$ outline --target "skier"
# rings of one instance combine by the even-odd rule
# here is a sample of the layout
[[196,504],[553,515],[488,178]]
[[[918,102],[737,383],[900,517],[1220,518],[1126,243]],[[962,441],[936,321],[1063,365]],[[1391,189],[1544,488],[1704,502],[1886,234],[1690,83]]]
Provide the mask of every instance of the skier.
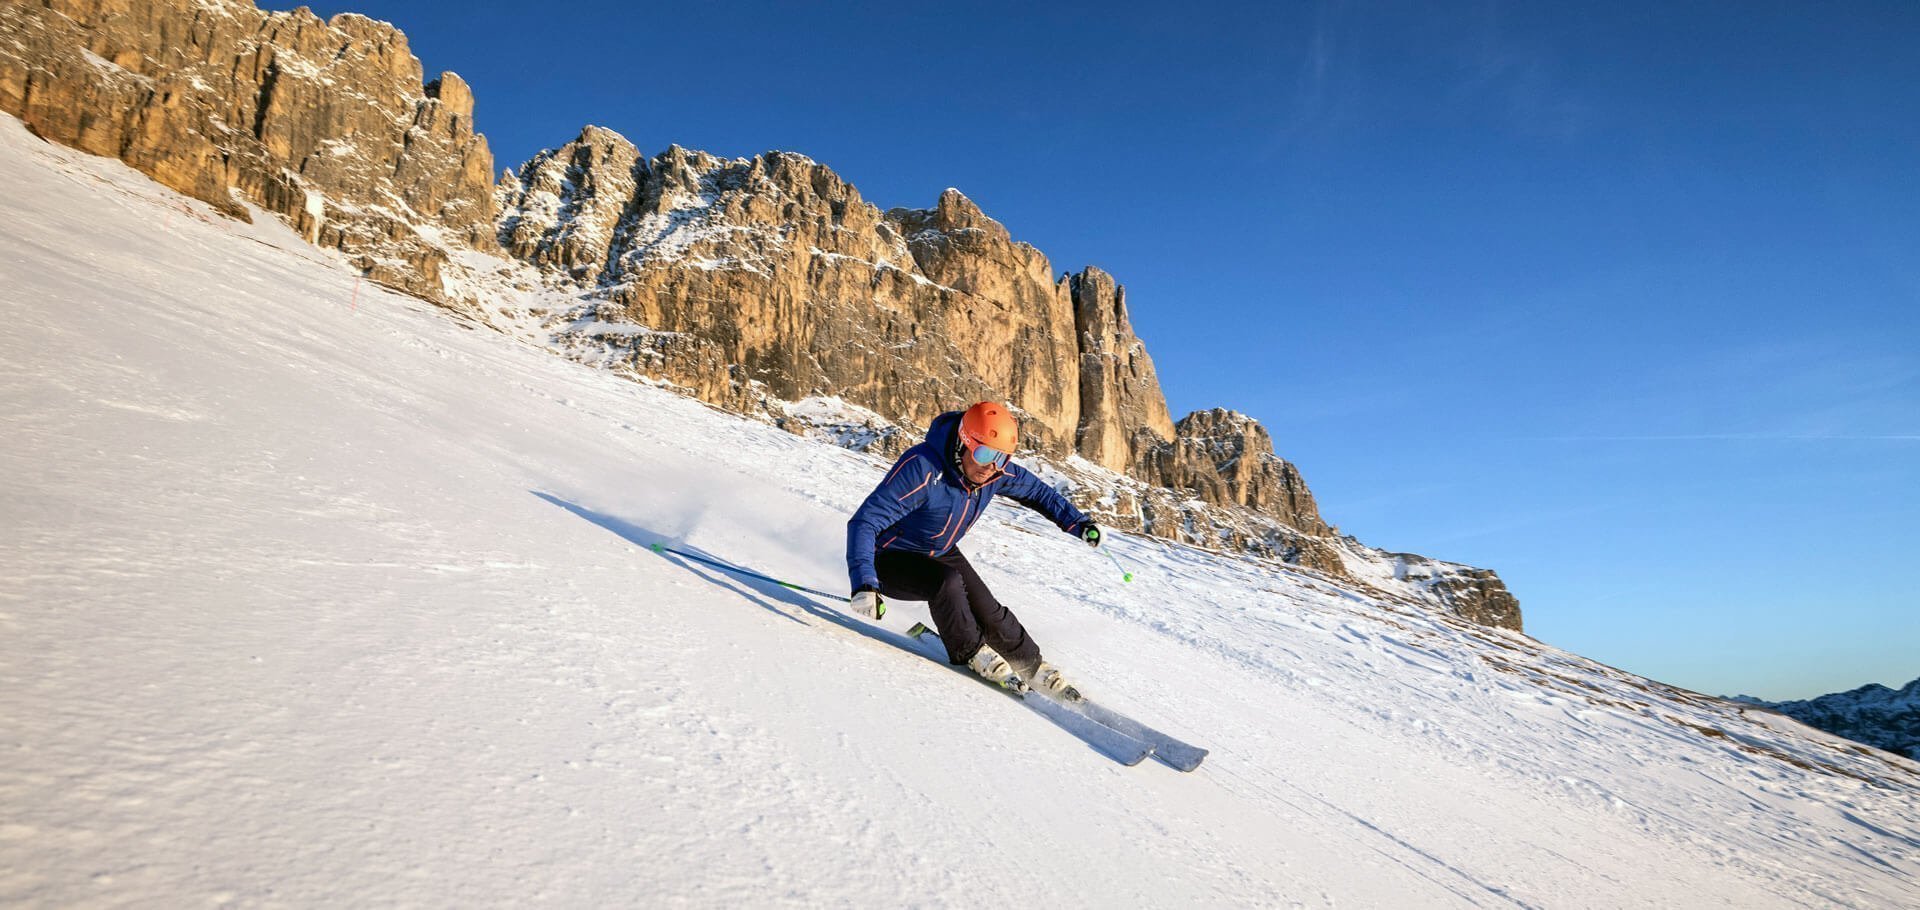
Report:
[[872,620],[884,616],[884,597],[929,602],[931,617],[954,665],[965,664],[982,677],[1002,686],[1030,688],[1074,702],[1081,697],[1057,668],[1046,661],[1015,615],[999,603],[956,545],[999,492],[1049,517],[1059,528],[1097,547],[1102,539],[1100,529],[1067,499],[1010,460],[1019,436],[1016,421],[1000,403],[980,402],[963,411],[946,412],[933,420],[924,441],[907,450],[848,522],[847,555],[855,612]]

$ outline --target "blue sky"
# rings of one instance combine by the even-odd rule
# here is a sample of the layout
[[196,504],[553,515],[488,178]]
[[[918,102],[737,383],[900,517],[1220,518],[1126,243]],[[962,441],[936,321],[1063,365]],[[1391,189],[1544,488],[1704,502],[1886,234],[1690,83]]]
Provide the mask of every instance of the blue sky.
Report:
[[433,4],[367,0],[313,7],[324,16],[350,8],[403,27],[430,73],[451,68],[475,86],[478,122],[504,168],[599,123],[653,152],[673,143],[731,156],[786,148],[830,165],[880,207],[927,206],[954,185],[1065,271],[1097,264],[1120,278],[1175,414],[1218,404],[1258,416],[1305,475],[1329,520],[1373,545],[1497,568],[1522,601],[1530,634],[1609,663],[1704,692],[1790,698],[1920,676],[1920,587],[1911,568],[1920,546],[1920,45],[1920,6],[1908,2],[1544,3],[952,4]]

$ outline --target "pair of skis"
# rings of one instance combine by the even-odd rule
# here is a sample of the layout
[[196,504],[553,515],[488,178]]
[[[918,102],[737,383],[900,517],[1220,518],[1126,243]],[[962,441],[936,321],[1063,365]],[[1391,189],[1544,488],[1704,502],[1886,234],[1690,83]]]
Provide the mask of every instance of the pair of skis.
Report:
[[[1168,766],[1187,773],[1197,769],[1209,751],[1173,737],[1087,699],[1068,702],[1045,697],[1030,697],[1027,691],[1006,688],[1007,692],[1114,760],[1128,766],[1137,765],[1150,756]],[[669,554],[736,574],[843,603],[850,598],[806,587],[699,554],[653,542],[647,546],[657,554]],[[946,664],[946,650],[935,632],[918,622],[907,633],[924,656]]]
[[[1191,772],[1200,766],[1208,751],[1148,726],[1084,697],[1076,701],[1059,700],[1008,687],[1007,692],[1069,731],[1109,758],[1128,766],[1137,765],[1149,757],[1182,772]],[[921,623],[916,623],[908,632],[909,639],[934,649],[925,656],[945,662],[945,649],[937,634]]]

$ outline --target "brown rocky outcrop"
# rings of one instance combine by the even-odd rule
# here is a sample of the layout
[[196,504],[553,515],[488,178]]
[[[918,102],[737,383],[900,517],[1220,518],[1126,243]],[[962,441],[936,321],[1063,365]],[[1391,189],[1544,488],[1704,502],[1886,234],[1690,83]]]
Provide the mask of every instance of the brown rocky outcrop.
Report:
[[495,202],[504,214],[496,227],[499,245],[511,256],[545,268],[558,269],[575,278],[598,277],[606,268],[616,228],[627,214],[648,171],[636,147],[614,131],[587,126],[580,137],[557,152],[544,152],[522,166],[518,173],[505,172],[495,189]]
[[806,157],[778,152],[731,161],[676,147],[644,160],[618,135],[591,127],[572,143],[542,154],[500,182],[501,244],[516,255],[587,290],[592,312],[588,332],[609,324],[649,329],[627,337],[626,363],[636,371],[668,379],[717,404],[746,411],[767,401],[835,393],[893,416],[929,417],[955,400],[989,397],[993,390],[953,342],[957,291],[937,287],[919,274],[903,238],[849,183]]
[[[1420,555],[1371,551],[1370,555],[1378,558],[1390,568],[1392,579],[1402,588],[1421,592],[1459,616],[1484,625],[1521,631],[1522,617],[1518,601],[1494,571],[1434,560]],[[1349,554],[1360,548],[1357,542],[1345,537]]]
[[1045,443],[1034,448],[1059,455],[1074,450],[1078,426],[1085,420],[1102,421],[1107,415],[1089,415],[1075,377],[1079,352],[1077,324],[1066,279],[1056,279],[1047,257],[1028,243],[1014,241],[1004,226],[989,217],[957,189],[948,188],[931,209],[891,209],[886,215],[890,227],[905,239],[917,270],[938,289],[940,304],[965,351],[966,362],[999,397],[1013,403],[1044,430]]
[[1238,506],[1274,518],[1307,536],[1332,536],[1296,466],[1275,455],[1269,432],[1254,419],[1234,411],[1216,408],[1191,413],[1177,424],[1173,442],[1145,448],[1134,473],[1150,485],[1188,491],[1209,504]]
[[1079,377],[1083,419],[1077,428],[1076,450],[1085,458],[1108,469],[1126,472],[1149,450],[1157,449],[1177,436],[1151,360],[1128,320],[1124,291],[1110,275],[1091,266],[1071,279],[1076,329],[1080,340]]
[[1437,577],[1432,589],[1443,604],[1462,617],[1484,625],[1521,631],[1523,621],[1519,602],[1494,571],[1487,569],[1455,566],[1453,571]]
[[124,161],[157,181],[243,219],[245,201],[282,216],[311,241],[352,253],[371,278],[431,299],[445,299],[441,278],[448,242],[491,241],[490,152],[472,129],[473,96],[451,72],[425,87],[404,35],[391,25],[348,13],[323,22],[303,7],[287,13],[264,12],[241,0],[17,0],[0,5],[0,111],[12,112],[42,137]]
[[[1157,381],[1107,277],[1108,306],[1086,308],[1096,323],[1085,328],[1071,290],[1078,278],[1056,279],[1045,255],[1017,240],[957,190],[946,190],[932,209],[880,211],[831,170],[798,154],[772,153],[730,161],[676,147],[645,160],[617,133],[589,127],[574,142],[540,155],[499,182],[500,245],[512,254],[593,290],[593,331],[607,322],[648,327],[651,333],[631,335],[630,367],[683,385],[709,401],[743,409],[766,399],[795,400],[814,395],[838,395],[903,423],[921,423],[944,410],[988,397],[1010,400],[1020,409],[1029,447],[1058,457],[1073,454],[1084,429],[1124,438],[1137,414],[1158,414],[1164,437],[1173,435]],[[1083,410],[1080,366],[1087,339],[1127,355],[1097,414]],[[1124,470],[1128,453],[1124,448],[1099,460]]]

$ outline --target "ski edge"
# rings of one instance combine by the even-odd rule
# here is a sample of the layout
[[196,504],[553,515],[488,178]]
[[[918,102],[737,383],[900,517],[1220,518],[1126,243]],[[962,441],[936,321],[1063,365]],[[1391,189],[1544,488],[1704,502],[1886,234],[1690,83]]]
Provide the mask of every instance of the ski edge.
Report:
[[[1191,771],[1198,767],[1207,752],[1147,726],[1110,709],[1097,706],[1085,698],[1077,702],[1068,702],[1021,690],[1003,686],[1007,692],[1058,723],[1060,719],[1051,712],[1057,710],[1090,722],[1118,737],[1125,743],[1137,744],[1138,748],[1116,753],[1095,743],[1089,742],[1096,750],[1129,767],[1136,766],[1151,756],[1178,770]],[[923,623],[916,622],[908,631],[908,638],[920,642],[939,643],[938,635]],[[1162,742],[1175,749],[1177,754],[1171,758],[1160,754]],[[1124,727],[1108,720],[1118,720]]]
[[1153,757],[1172,768],[1184,772],[1195,771],[1210,753],[1208,749],[1193,745],[1142,723],[1122,713],[1089,700],[1084,700],[1075,707],[1091,719],[1153,746]]

